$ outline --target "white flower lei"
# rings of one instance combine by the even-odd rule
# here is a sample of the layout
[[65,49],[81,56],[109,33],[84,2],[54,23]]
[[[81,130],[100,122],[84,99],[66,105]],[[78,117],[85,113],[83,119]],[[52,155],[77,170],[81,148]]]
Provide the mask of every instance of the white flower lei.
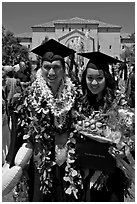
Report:
[[[64,86],[58,98],[54,98],[54,97],[50,89],[47,85],[41,73],[41,69],[37,74],[37,76],[36,81],[32,84],[33,94],[29,96],[28,100],[29,100],[31,104],[34,108],[37,113],[43,112],[42,113],[46,116],[49,112],[50,109],[54,116],[55,117],[59,117],[64,114],[68,112],[72,107],[76,96],[76,90],[75,86],[72,82],[68,77],[66,77],[66,81],[64,82]],[[76,158],[75,151],[75,147],[74,145],[76,142],[73,131],[72,131],[68,137],[67,144],[66,142],[67,148],[67,154],[65,171],[65,175],[63,178],[64,181],[69,182],[69,186],[64,189],[65,193],[69,195],[73,195],[78,200],[78,196],[79,190],[83,188],[82,182],[82,178],[80,172],[80,171],[74,164]],[[47,169],[41,170],[43,169],[39,169],[39,172],[42,173],[40,178],[43,183],[51,183],[48,185],[51,185],[52,181],[50,180],[52,180],[49,174],[50,170],[48,173]],[[39,189],[45,194],[46,194],[50,191],[50,187],[46,186],[47,187],[44,186]],[[41,102],[43,98],[46,103],[47,103],[46,108],[41,108]],[[43,158],[45,162],[44,166],[46,166],[46,162],[49,162],[49,158],[50,156]],[[50,171],[52,167],[55,163],[51,158],[51,162]],[[51,136],[46,133],[48,141],[50,141],[51,137]],[[36,140],[41,138],[41,135],[37,135],[37,136]],[[49,175],[47,180],[45,176],[45,172]],[[75,179],[79,181],[76,182]],[[51,156],[51,151],[50,154]]]
[[55,116],[59,116],[64,113],[70,110],[73,104],[74,104],[75,97],[74,90],[75,92],[75,87],[70,78],[66,77],[66,79],[63,90],[62,91],[57,98],[54,98],[53,94],[49,87],[47,86],[46,82],[43,77],[41,73],[41,71],[39,71],[39,73],[37,75],[37,82],[40,87],[41,91],[41,98],[43,97],[45,98],[47,102],[47,106],[49,107],[51,111],[54,115]]
[[[73,137],[74,135],[73,131],[71,134],[70,132],[69,138],[67,142],[68,148],[67,161],[66,159],[67,166],[65,168],[65,175],[63,179],[65,180],[63,181],[69,182],[69,187],[65,189],[65,193],[70,195],[74,195],[75,198],[78,199],[78,196],[79,190],[83,189],[83,185],[82,178],[80,171],[81,170],[76,169],[76,166],[73,165],[75,161],[75,153],[76,147],[71,147],[72,144],[76,144],[76,139]],[[75,178],[77,178],[77,182],[76,183]]]

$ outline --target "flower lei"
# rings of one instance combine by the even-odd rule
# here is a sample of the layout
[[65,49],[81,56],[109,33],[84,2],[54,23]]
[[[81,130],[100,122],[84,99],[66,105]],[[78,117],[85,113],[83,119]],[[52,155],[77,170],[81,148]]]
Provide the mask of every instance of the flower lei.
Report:
[[69,182],[69,186],[65,189],[65,193],[71,195],[72,193],[77,200],[78,198],[79,190],[82,189],[83,189],[82,176],[81,178],[80,170],[77,170],[75,165],[75,161],[76,157],[75,152],[76,148],[75,147],[76,143],[76,139],[74,135],[75,135],[76,132],[75,131],[71,133],[70,134],[69,138],[67,142],[68,147],[67,162],[66,160],[67,166],[65,168],[65,173],[64,180],[67,182]]
[[[125,187],[125,195],[126,195],[130,194],[127,188],[131,188],[131,184],[134,183],[135,177],[134,173],[135,169],[135,161],[130,151],[134,151],[135,147],[135,116],[133,110],[132,110],[128,107],[126,103],[124,91],[125,91],[123,87],[119,89],[116,93],[116,98],[113,102],[110,109],[108,109],[104,114],[104,112],[100,107],[100,111],[94,111],[93,108],[89,114],[89,109],[87,115],[83,114],[81,118],[79,118],[76,128],[81,134],[92,139],[95,139],[100,142],[106,142],[115,143],[116,147],[111,146],[109,150],[109,153],[116,159],[117,165],[124,173],[126,177],[129,181],[128,186]],[[122,97],[123,101],[123,103],[121,106],[120,101]],[[123,159],[126,158],[128,162],[127,162]]]
[[[76,90],[74,85],[69,78],[66,78],[63,89],[58,97],[59,98],[54,98],[52,93],[42,76],[40,71],[35,82],[34,81],[22,105],[18,107],[18,111],[22,112],[22,119],[19,122],[21,126],[24,126],[24,129],[27,129],[29,125],[29,129],[24,136],[23,139],[33,142],[35,147],[34,152],[34,161],[40,175],[40,179],[41,185],[40,189],[44,194],[48,194],[52,192],[53,181],[52,168],[56,163],[53,155],[54,149],[53,150],[54,144],[54,139],[52,134],[54,134],[54,128],[52,126],[49,114],[50,110],[54,117],[59,117],[63,114],[67,114],[67,113],[73,106],[76,95]],[[75,152],[75,147],[76,141],[74,129],[72,124],[72,130],[68,137],[67,143],[67,155],[65,171],[65,175],[63,179],[67,184],[64,190],[67,195],[71,196],[76,199],[78,199],[79,189],[83,189],[82,182],[82,178],[80,172],[77,168],[75,164],[76,157]],[[26,110],[27,110],[27,116],[26,118],[26,114],[23,114],[23,109],[25,113]],[[59,126],[60,130],[63,126]]]
[[61,114],[70,110],[74,102],[75,98],[74,92],[73,90],[75,89],[73,84],[70,79],[71,78],[66,77],[65,87],[63,89],[59,97],[55,98],[52,93],[52,92],[47,85],[46,81],[45,81],[40,72],[39,72],[37,76],[37,81],[40,87],[41,91],[41,98],[44,97],[47,102],[47,105],[48,107],[54,115],[55,116],[60,116]]

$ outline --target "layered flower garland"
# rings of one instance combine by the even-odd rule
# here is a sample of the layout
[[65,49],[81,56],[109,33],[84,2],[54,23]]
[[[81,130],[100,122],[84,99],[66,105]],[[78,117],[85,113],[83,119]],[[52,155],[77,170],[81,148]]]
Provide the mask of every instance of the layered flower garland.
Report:
[[[24,126],[24,129],[26,129],[26,133],[23,138],[28,141],[34,143],[34,161],[40,175],[41,186],[40,189],[44,194],[50,194],[52,191],[53,183],[53,179],[52,168],[56,163],[54,155],[55,148],[54,139],[54,127],[53,123],[55,122],[51,121],[51,112],[54,117],[60,118],[65,115],[66,115],[65,123],[68,123],[67,116],[68,112],[72,109],[76,95],[76,89],[74,85],[69,78],[66,78],[62,89],[55,99],[51,91],[47,85],[40,72],[38,73],[36,81],[32,85],[31,89],[28,92],[22,105],[18,106],[18,114],[20,111],[21,118],[18,125]],[[82,183],[82,178],[79,169],[76,168],[75,161],[76,157],[75,152],[75,146],[76,142],[75,133],[73,125],[73,119],[71,120],[72,124],[70,128],[71,130],[68,137],[66,145],[67,149],[66,163],[64,180],[66,183],[66,187],[64,190],[67,195],[71,196],[75,199],[78,199],[78,191],[83,188]],[[63,121],[61,125],[60,123],[57,128],[62,132],[64,123]]]
[[62,90],[60,95],[56,99],[53,95],[52,92],[47,85],[46,81],[44,79],[41,74],[41,72],[39,72],[37,76],[37,79],[36,84],[37,82],[41,91],[41,95],[40,97],[45,99],[47,101],[47,105],[48,107],[54,115],[55,116],[60,116],[62,113],[67,112],[69,111],[74,103],[75,97],[75,88],[73,84],[70,79],[71,78],[66,77],[66,79],[63,90]]

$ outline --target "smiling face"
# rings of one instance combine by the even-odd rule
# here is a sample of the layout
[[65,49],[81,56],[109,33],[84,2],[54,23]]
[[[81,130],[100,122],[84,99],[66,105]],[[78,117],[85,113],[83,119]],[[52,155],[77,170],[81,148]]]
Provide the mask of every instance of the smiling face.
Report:
[[46,81],[49,86],[53,89],[58,89],[59,86],[61,81],[64,77],[65,73],[63,66],[60,60],[58,60],[56,61],[51,62],[47,61],[43,61],[42,68],[41,67],[43,77]]
[[105,88],[106,82],[103,70],[100,70],[92,68],[88,68],[87,70],[86,77],[86,81],[88,89],[93,93],[91,94],[97,94],[97,95],[101,93],[102,93],[102,92],[104,89]]

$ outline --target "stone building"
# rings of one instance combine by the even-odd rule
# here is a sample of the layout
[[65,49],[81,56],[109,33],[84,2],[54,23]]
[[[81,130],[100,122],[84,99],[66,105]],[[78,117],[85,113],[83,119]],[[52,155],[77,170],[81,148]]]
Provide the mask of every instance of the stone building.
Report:
[[[45,38],[51,39],[52,38],[67,46],[68,47],[72,48],[78,52],[82,52],[99,51],[103,52],[109,55],[117,58],[120,59],[120,54],[123,48],[125,42],[126,43],[133,43],[128,40],[127,39],[127,35],[125,41],[121,34],[121,26],[114,25],[106,23],[96,20],[89,20],[81,18],[76,17],[74,18],[61,20],[57,20],[49,22],[43,24],[35,25],[31,27],[32,31],[31,33],[25,33],[17,35],[16,35],[20,40],[22,45],[28,46],[29,50],[30,50],[40,45]],[[30,51],[30,58],[34,61],[36,60],[36,56],[32,53]]]

